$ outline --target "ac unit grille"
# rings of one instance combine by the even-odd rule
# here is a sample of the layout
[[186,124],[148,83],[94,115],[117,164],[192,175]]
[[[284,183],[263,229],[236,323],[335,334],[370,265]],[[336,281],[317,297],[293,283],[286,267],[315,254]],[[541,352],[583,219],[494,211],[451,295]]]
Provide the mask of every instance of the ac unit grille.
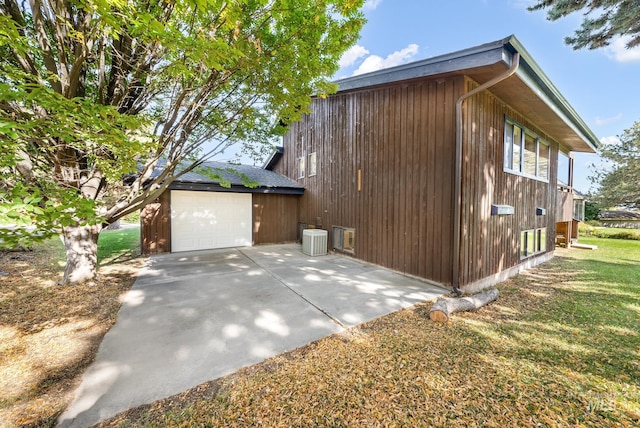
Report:
[[304,254],[311,256],[319,256],[327,254],[328,238],[328,233],[326,230],[316,229],[304,229],[303,232],[303,246],[302,250]]

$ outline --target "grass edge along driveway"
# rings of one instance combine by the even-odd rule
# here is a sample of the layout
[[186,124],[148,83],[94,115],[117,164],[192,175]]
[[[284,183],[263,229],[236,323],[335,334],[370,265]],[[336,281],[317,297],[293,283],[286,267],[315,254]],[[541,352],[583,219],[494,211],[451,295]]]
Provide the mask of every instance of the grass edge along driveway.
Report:
[[550,262],[503,283],[498,301],[474,313],[456,314],[452,323],[440,324],[429,321],[427,303],[368,322],[343,334],[329,337],[167,399],[129,411],[99,425],[103,427],[154,426],[372,426],[574,426],[631,427],[640,424],[640,242],[586,238],[580,242],[599,245],[599,250],[559,250]]
[[94,359],[103,336],[116,321],[122,297],[131,287],[143,262],[143,258],[135,258],[139,252],[139,228],[101,232],[98,244],[98,256],[100,267],[97,278],[90,283],[73,286],[58,286],[64,267],[64,248],[59,238],[54,238],[35,246],[30,252],[0,251],[0,352],[0,427],[54,427],[56,419],[69,403],[84,371]]

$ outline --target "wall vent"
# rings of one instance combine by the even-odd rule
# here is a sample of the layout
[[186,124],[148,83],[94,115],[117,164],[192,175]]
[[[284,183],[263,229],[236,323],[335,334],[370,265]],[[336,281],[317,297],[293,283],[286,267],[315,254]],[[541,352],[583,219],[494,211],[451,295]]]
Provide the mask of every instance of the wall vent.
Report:
[[305,229],[303,232],[302,252],[307,255],[312,256],[319,256],[327,254],[328,240],[328,233],[326,230],[316,229]]
[[493,204],[495,205],[491,205],[491,214],[492,216],[497,215],[499,216],[504,215],[513,215],[515,211],[513,206],[505,205],[501,205]]

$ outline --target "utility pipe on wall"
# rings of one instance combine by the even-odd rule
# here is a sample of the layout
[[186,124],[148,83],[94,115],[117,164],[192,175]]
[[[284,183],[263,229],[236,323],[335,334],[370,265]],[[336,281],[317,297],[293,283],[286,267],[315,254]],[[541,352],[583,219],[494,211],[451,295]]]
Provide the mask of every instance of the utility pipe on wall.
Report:
[[472,90],[462,95],[456,102],[456,138],[455,155],[454,200],[455,205],[454,210],[453,256],[452,279],[452,284],[454,291],[457,295],[463,294],[459,287],[460,241],[461,232],[462,186],[462,179],[461,175],[462,171],[463,124],[462,109],[464,101],[474,95],[489,88],[511,76],[516,72],[519,66],[520,56],[518,52],[515,52],[512,57],[511,67],[506,71]]

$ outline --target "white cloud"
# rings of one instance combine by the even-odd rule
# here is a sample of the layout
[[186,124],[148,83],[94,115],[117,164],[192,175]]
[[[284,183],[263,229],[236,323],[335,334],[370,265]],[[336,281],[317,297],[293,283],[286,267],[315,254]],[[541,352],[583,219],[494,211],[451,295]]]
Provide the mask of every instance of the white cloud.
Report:
[[377,55],[371,55],[367,57],[353,74],[353,75],[357,75],[395,66],[405,63],[412,59],[418,52],[419,46],[416,44],[409,44],[406,48],[392,53],[385,58],[383,58]]
[[355,45],[346,51],[342,56],[339,61],[339,67],[342,68],[347,67],[352,65],[359,59],[371,53],[364,47],[359,45]]
[[618,121],[623,117],[622,113],[620,113],[615,116],[606,118],[595,117],[594,124],[597,126],[601,126],[610,124]]
[[640,61],[640,47],[637,46],[631,49],[627,49],[626,45],[630,38],[628,35],[624,37],[620,37],[614,40],[606,50],[608,55],[615,60],[619,62],[631,62]]
[[382,1],[383,0],[366,0],[363,6],[363,9],[366,10],[373,10],[377,8]]
[[616,136],[610,136],[606,137],[602,137],[600,140],[600,142],[604,145],[611,145],[620,143],[620,141],[618,137]]

